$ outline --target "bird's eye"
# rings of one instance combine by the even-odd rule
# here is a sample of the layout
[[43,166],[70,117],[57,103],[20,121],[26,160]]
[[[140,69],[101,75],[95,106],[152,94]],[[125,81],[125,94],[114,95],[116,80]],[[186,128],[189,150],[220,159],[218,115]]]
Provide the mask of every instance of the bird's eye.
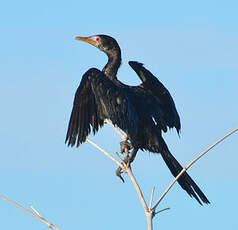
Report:
[[99,41],[101,39],[98,37],[97,36],[96,41]]

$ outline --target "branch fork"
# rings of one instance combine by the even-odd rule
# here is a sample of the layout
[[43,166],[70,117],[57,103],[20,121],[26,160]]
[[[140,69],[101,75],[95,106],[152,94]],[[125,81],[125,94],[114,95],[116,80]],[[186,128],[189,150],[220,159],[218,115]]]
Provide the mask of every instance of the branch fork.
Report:
[[[122,159],[118,153],[116,153],[119,158],[122,162],[119,162],[113,157],[108,153],[105,155],[109,154],[111,159],[113,158],[116,160],[112,160],[115,162],[121,167],[124,172],[128,174],[135,188],[143,207],[147,220],[147,222],[148,230],[152,230],[153,226],[152,225],[152,219],[158,214],[162,212],[170,209],[170,207],[165,208],[156,212],[156,209],[159,204],[178,179],[199,159],[219,143],[221,142],[229,136],[238,131],[238,128],[235,128],[235,129],[228,133],[223,137],[218,140],[212,145],[209,147],[197,157],[183,168],[183,169],[172,182],[161,196],[155,203],[152,207],[152,205],[154,193],[154,186],[152,189],[151,197],[149,207],[147,205],[141,190],[131,170],[130,165],[126,164]],[[123,140],[127,140],[127,136],[124,134],[108,120],[105,120],[105,123],[107,123],[113,127]],[[126,154],[130,154],[127,152],[129,151],[126,147]],[[102,151],[105,153],[105,150]]]

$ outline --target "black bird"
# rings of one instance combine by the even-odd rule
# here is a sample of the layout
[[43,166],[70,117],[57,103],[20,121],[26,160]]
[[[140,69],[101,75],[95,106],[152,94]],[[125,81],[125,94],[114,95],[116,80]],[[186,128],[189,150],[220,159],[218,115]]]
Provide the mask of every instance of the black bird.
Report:
[[[129,64],[137,74],[142,82],[139,86],[129,86],[124,84],[117,79],[117,72],[121,64],[121,51],[119,46],[115,39],[106,35],[95,35],[88,37],[76,37],[76,40],[84,41],[93,45],[105,53],[108,57],[108,61],[102,71],[95,68],[89,69],[83,76],[75,95],[74,102],[65,142],[70,146],[78,146],[85,141],[92,129],[94,135],[104,124],[104,120],[108,119],[126,133],[133,150],[129,160],[130,164],[134,159],[139,149],[161,154],[163,159],[175,178],[183,168],[170,152],[162,136],[162,131],[166,132],[168,128],[175,128],[179,134],[181,128],[180,119],[173,100],[169,92],[161,82],[149,71],[140,63],[131,61]],[[202,206],[202,202],[209,203],[206,197],[189,175],[185,172],[179,179],[178,182],[183,189],[192,197],[194,197]]]

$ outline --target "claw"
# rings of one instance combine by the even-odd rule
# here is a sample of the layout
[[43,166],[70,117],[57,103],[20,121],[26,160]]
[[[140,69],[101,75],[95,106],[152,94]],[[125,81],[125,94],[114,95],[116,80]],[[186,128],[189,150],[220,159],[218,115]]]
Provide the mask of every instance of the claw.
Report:
[[127,152],[125,151],[127,148],[128,152],[132,147],[131,143],[130,143],[126,140],[121,142],[120,141],[121,149],[121,153]]
[[[123,161],[123,162],[129,169],[131,166],[131,164],[134,160],[138,150],[138,148],[133,148],[132,144],[130,143],[126,140],[121,142],[120,141],[121,149],[121,153],[125,153],[125,157]],[[122,176],[121,176],[123,172],[122,168],[120,166],[116,171],[116,175],[121,179],[123,183],[125,182]],[[130,157],[129,150],[133,149],[131,155]]]
[[122,168],[121,167],[118,167],[117,171],[116,169],[116,175],[121,179],[123,183],[125,182],[122,176],[120,175],[124,172],[122,172]]
[[[119,168],[116,170],[116,175],[121,179],[123,183],[125,182],[123,177],[121,176],[123,172],[122,168],[121,167],[117,167]],[[128,154],[127,154],[124,160],[122,161],[128,166],[126,167],[130,167],[130,162],[131,164],[130,159],[130,158]]]

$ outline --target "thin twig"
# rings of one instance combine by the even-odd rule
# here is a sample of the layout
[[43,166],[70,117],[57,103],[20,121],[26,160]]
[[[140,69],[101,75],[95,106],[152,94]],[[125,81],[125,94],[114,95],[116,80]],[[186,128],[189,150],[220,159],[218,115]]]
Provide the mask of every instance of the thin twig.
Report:
[[123,168],[123,165],[110,154],[107,152],[102,148],[95,143],[89,139],[87,137],[86,141],[88,142],[96,148],[102,152],[113,161],[122,168]]
[[123,140],[126,140],[127,136],[127,135],[123,133],[119,130],[120,129],[113,125],[113,124],[110,120],[106,119],[105,118],[104,122],[110,125],[111,125],[111,126],[118,134]]
[[0,198],[8,202],[18,208],[31,215],[48,226],[48,227],[53,229],[56,230],[60,230],[59,228],[45,220],[45,219],[39,216],[39,215],[32,212],[20,205],[15,202],[12,201],[1,195],[0,194]]
[[116,154],[121,161],[123,161],[123,160],[117,151]]
[[41,214],[34,208],[32,204],[31,203],[30,207],[39,217],[43,218]]
[[152,209],[155,210],[158,205],[162,200],[171,188],[175,183],[182,175],[185,171],[189,168],[198,160],[209,151],[218,144],[228,137],[234,133],[238,130],[238,128],[235,128],[235,129],[228,133],[206,149],[206,150],[199,155],[187,165],[186,165],[180,173],[176,176],[172,182],[161,196],[157,201],[153,207]]
[[149,210],[151,210],[153,200],[155,187],[153,185],[152,189],[150,202],[149,206]]
[[168,208],[165,208],[154,213],[156,215],[159,213],[164,212],[162,211],[170,210],[170,207],[166,207]]

